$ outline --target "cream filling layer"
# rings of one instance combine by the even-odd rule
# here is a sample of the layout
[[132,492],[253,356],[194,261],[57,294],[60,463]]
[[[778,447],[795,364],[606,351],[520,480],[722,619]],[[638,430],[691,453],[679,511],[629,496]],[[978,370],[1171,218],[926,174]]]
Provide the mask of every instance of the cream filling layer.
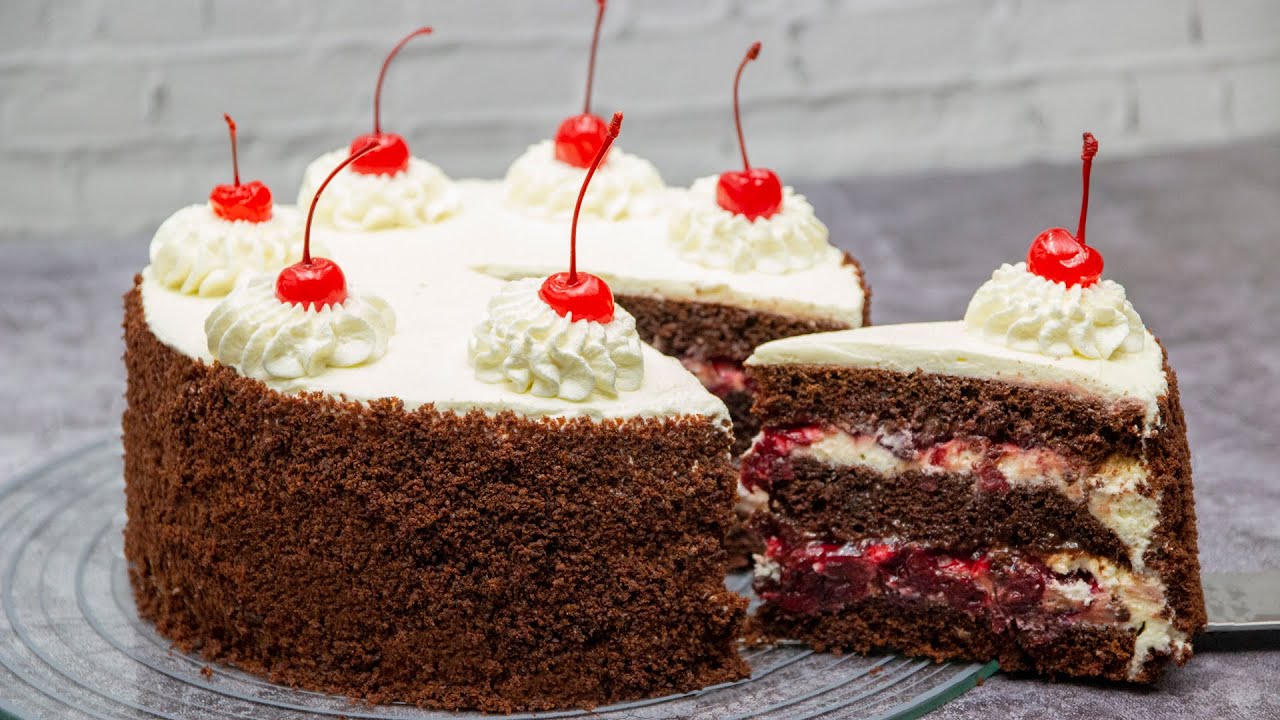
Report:
[[[1061,455],[1045,449],[1024,449],[1011,446],[993,447],[995,457],[991,462],[1011,487],[1049,487],[1076,502],[1084,502],[1092,516],[1115,533],[1128,550],[1128,556],[1135,570],[1145,570],[1144,557],[1159,519],[1160,496],[1141,494],[1147,483],[1147,469],[1139,459],[1116,456],[1110,458],[1093,474],[1081,476]],[[984,450],[964,441],[953,441],[922,450],[909,459],[900,457],[875,436],[832,430],[822,440],[807,446],[797,446],[792,452],[793,457],[807,458],[829,465],[867,468],[889,478],[910,471],[932,474],[976,475],[990,456]]]
[[1136,631],[1134,652],[1129,667],[1129,677],[1137,677],[1153,652],[1169,652],[1179,664],[1189,657],[1192,651],[1189,637],[1173,625],[1172,610],[1166,602],[1166,588],[1158,576],[1150,573],[1133,572],[1104,559],[1091,556],[1065,552],[1051,555],[1045,559],[1046,565],[1055,572],[1066,575],[1081,570],[1093,576],[1102,588],[1116,598],[1130,615],[1123,627]]

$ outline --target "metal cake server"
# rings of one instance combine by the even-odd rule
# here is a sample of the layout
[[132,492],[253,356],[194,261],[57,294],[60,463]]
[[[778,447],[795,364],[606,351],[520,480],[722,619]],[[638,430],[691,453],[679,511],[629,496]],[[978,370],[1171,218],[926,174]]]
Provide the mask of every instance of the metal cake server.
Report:
[[1227,633],[1247,631],[1280,631],[1280,570],[1248,573],[1207,573],[1202,576],[1205,603],[1208,619],[1205,633]]

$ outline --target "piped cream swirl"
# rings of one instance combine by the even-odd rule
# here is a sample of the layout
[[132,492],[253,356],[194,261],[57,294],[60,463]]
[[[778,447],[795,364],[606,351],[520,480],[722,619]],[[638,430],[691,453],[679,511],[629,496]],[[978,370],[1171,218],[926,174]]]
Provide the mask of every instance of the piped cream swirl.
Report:
[[262,222],[229,221],[217,216],[207,203],[184,207],[165,220],[156,231],[150,246],[151,275],[164,286],[184,294],[211,297],[227,295],[242,275],[263,272],[274,272],[300,259],[303,245],[303,218],[296,208],[276,205],[270,219]]
[[717,176],[709,176],[695,180],[684,200],[672,213],[669,228],[669,241],[674,249],[687,259],[705,267],[741,273],[756,272],[782,274],[811,268],[839,253],[829,242],[829,230],[816,216],[812,207],[803,196],[786,186],[781,207],[772,217],[751,219],[721,208],[716,200]]
[[526,278],[505,283],[488,304],[488,315],[475,329],[468,348],[470,361],[479,380],[490,383],[503,383],[516,392],[575,401],[585,400],[595,392],[612,398],[621,392],[640,389],[644,375],[643,356],[634,318],[620,307],[615,308],[614,318],[609,323],[581,320],[576,322],[569,316],[561,316],[538,296],[541,278]]
[[979,333],[985,340],[1017,350],[1055,357],[1081,356],[1085,358],[1106,360],[1123,353],[1137,353],[1143,349],[1146,332],[1141,319],[1127,299],[1124,288],[1112,280],[1102,280],[1088,287],[1070,286],[1043,278],[1028,271],[1025,261],[1014,265],[1005,264],[994,272],[992,278],[979,288],[969,304],[964,321],[970,331]]
[[[566,219],[572,215],[587,170],[570,165],[555,158],[553,141],[547,140],[530,146],[508,169],[505,182],[507,203],[536,217],[547,219]],[[660,209],[666,188],[657,170],[649,161],[623,152],[615,146],[597,170],[584,198],[582,209],[583,215],[612,221],[650,215]]]
[[238,370],[243,375],[266,381],[318,376],[331,367],[350,367],[377,360],[385,353],[396,323],[395,316],[389,305],[379,297],[350,295],[344,303],[319,308],[283,303],[275,296],[275,275],[260,274],[243,281],[215,307],[204,323],[209,351],[215,359]]
[[[437,166],[417,158],[410,158],[409,168],[393,175],[368,175],[354,172],[348,167],[335,176],[317,205],[314,222],[343,231],[369,231],[405,227],[415,227],[437,222],[456,212],[460,206],[460,194],[451,181]],[[332,170],[347,157],[347,150],[338,150],[321,156],[312,162],[305,171],[298,202],[300,208],[308,208],[317,189]]]

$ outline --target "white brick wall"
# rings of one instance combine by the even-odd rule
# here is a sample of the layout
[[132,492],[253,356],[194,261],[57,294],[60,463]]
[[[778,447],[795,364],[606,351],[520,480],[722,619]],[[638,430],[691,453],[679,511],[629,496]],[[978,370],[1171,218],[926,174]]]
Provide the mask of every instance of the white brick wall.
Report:
[[[673,183],[725,169],[737,161],[728,102],[733,68],[749,41],[763,39],[765,52],[744,81],[746,123],[753,160],[776,168],[785,179],[1072,159],[1081,129],[1096,131],[1108,156],[1280,132],[1280,0],[612,0],[605,23],[596,94],[596,111],[626,110],[628,119],[622,145],[654,160]],[[498,176],[527,143],[545,136],[580,103],[593,2],[575,0],[0,0],[0,235],[90,233],[106,236],[146,231],[180,204],[200,200],[229,174],[221,112],[232,112],[242,128],[242,162],[247,175],[270,182],[281,201],[291,202],[303,164],[368,127],[374,75],[384,52],[399,35],[420,23],[434,24],[438,32],[408,47],[387,82],[384,115],[388,127],[406,135],[414,149],[456,176]]]

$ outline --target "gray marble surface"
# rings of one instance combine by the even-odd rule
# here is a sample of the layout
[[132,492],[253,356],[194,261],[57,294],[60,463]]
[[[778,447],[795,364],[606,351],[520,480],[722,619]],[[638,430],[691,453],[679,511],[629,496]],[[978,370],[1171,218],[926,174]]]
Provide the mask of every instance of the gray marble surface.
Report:
[[[1206,572],[1280,569],[1280,483],[1275,468],[1280,455],[1280,293],[1280,138],[1224,148],[1133,160],[1110,160],[1102,153],[1095,167],[1089,239],[1105,256],[1108,276],[1121,282],[1148,326],[1165,342],[1180,379],[1193,452],[1202,564]],[[115,428],[123,406],[119,298],[147,257],[147,238],[116,242],[70,239],[0,243],[0,479]],[[972,292],[1000,262],[1020,259],[1033,236],[1049,224],[1074,228],[1078,205],[1078,166],[1064,165],[975,173],[876,179],[802,186],[832,230],[833,238],[861,258],[875,293],[871,312],[876,323],[959,318]],[[1000,717],[1029,718],[1245,718],[1280,717],[1280,646],[1205,651],[1150,690],[999,676],[929,716],[941,720]]]

